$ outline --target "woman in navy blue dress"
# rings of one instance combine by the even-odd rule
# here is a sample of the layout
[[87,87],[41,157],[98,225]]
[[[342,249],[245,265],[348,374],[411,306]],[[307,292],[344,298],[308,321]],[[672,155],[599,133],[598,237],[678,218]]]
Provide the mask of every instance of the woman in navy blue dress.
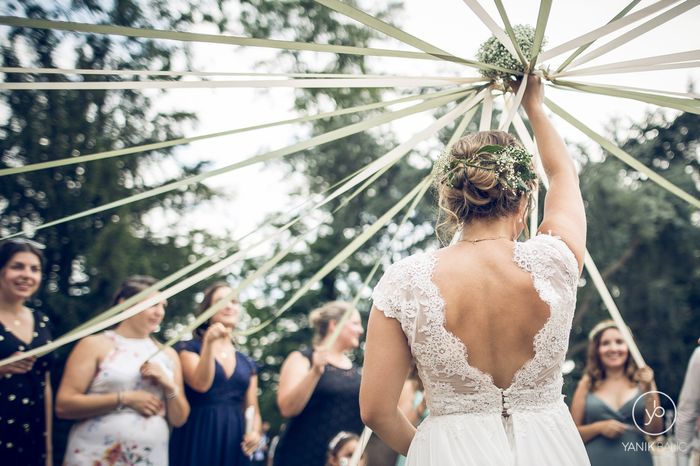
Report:
[[[186,424],[172,432],[170,444],[170,466],[206,465],[211,466],[237,466],[250,464],[249,457],[258,446],[261,426],[257,396],[258,385],[255,364],[251,359],[236,350],[231,339],[231,333],[238,321],[240,313],[240,303],[234,298],[197,331],[196,338],[191,341],[182,343],[177,347],[182,363],[186,394],[192,409]],[[216,283],[207,289],[199,309],[200,313],[226,296],[232,289],[225,283]],[[246,433],[245,411],[251,407],[254,411],[250,433]]]

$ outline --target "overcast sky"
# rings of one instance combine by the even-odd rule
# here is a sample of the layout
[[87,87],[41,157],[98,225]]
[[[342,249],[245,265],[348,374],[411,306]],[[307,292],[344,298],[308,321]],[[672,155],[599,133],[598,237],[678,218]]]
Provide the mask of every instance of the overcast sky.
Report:
[[[281,171],[270,167],[255,166],[211,179],[210,184],[229,193],[232,199],[219,200],[199,209],[196,214],[177,220],[180,228],[204,227],[215,233],[232,232],[234,236],[245,232],[261,221],[265,214],[289,206],[289,192],[301,179],[287,176]],[[160,100],[160,107],[195,111],[199,117],[199,126],[189,131],[191,135],[219,131],[292,117],[293,91],[284,89],[217,89],[213,90],[173,90]],[[404,0],[404,11],[395,22],[408,32],[458,56],[473,58],[480,44],[490,37],[490,32],[462,0]],[[183,160],[210,160],[215,168],[269,150],[278,148],[306,136],[302,127],[286,126],[196,143],[181,149],[179,153]],[[670,53],[700,49],[700,35],[696,32],[700,21],[700,8],[695,8],[662,26],[587,64],[589,66]],[[609,21],[628,1],[613,0],[571,1],[554,2],[546,32],[547,49],[580,35]],[[547,91],[550,97],[587,124],[600,132],[615,117],[624,123],[639,121],[652,106],[626,100],[551,89]],[[194,69],[210,71],[272,71],[277,61],[273,50],[196,43],[193,47]],[[678,71],[661,71],[577,78],[582,81],[624,85],[686,92],[689,81],[699,82],[700,72],[697,68]],[[377,73],[425,75],[478,76],[474,70],[453,64],[423,60],[405,60],[385,58],[370,58],[371,69]],[[539,2],[528,0],[504,1],[512,24],[536,24]],[[385,127],[396,134],[398,140],[403,141],[432,122],[432,115],[428,112]],[[569,141],[586,141],[585,136],[558,118],[555,124]],[[312,69],[322,69],[327,54],[304,54]],[[375,47],[410,49],[391,38]],[[493,3],[483,1],[484,8],[500,23],[500,19]],[[417,148],[427,151],[435,149],[435,141],[428,141]],[[654,3],[643,0],[634,11]],[[615,34],[599,40],[601,45],[620,34]],[[555,65],[569,54],[564,54],[551,62]],[[161,223],[157,214],[152,221]],[[590,150],[599,150],[591,143]]]

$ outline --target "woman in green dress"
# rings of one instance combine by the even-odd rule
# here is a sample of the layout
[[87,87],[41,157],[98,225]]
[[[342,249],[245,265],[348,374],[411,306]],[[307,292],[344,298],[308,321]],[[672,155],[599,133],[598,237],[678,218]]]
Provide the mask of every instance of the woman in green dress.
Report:
[[589,335],[588,357],[583,376],[573,397],[571,412],[583,440],[592,466],[652,466],[652,460],[644,434],[659,434],[664,430],[663,418],[653,414],[660,405],[658,393],[646,393],[656,390],[653,371],[647,366],[639,368],[630,356],[629,349],[616,324],[609,319],[596,325]]

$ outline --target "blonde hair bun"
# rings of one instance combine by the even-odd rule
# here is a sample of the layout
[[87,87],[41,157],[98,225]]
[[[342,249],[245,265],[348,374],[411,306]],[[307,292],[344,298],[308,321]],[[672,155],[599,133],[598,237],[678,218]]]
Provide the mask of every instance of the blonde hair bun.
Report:
[[[441,163],[450,169],[437,175],[436,189],[438,196],[439,216],[437,228],[450,236],[459,228],[475,219],[494,219],[508,216],[517,212],[524,197],[527,201],[538,182],[534,179],[523,180],[522,189],[514,189],[512,180],[506,172],[487,168],[496,165],[501,155],[488,150],[492,146],[500,146],[506,150],[512,150],[511,146],[523,149],[520,143],[514,136],[502,131],[484,131],[471,134],[458,140]],[[526,169],[534,175],[534,167],[529,159]]]
[[327,336],[329,324],[332,320],[338,322],[348,310],[355,310],[355,308],[349,303],[342,301],[331,301],[313,310],[309,313],[308,320],[311,327],[313,327],[314,331],[313,343],[317,344]]

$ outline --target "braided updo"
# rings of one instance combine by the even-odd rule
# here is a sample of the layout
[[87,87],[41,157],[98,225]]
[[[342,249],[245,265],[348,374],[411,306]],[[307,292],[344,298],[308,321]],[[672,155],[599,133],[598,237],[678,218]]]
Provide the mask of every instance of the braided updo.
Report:
[[[475,153],[486,146],[522,146],[516,138],[503,131],[484,131],[471,134],[462,138],[455,143],[446,158],[446,165],[452,167],[448,173],[439,173],[436,179],[436,188],[438,196],[438,233],[444,233],[447,238],[464,225],[476,219],[495,219],[505,217],[516,213],[524,197],[529,202],[531,193],[538,183],[535,179],[524,180],[526,189],[513,189],[512,182],[507,179],[506,173],[482,167],[493,166],[496,162],[497,154],[486,152]],[[534,168],[530,161],[527,170],[534,173]]]

